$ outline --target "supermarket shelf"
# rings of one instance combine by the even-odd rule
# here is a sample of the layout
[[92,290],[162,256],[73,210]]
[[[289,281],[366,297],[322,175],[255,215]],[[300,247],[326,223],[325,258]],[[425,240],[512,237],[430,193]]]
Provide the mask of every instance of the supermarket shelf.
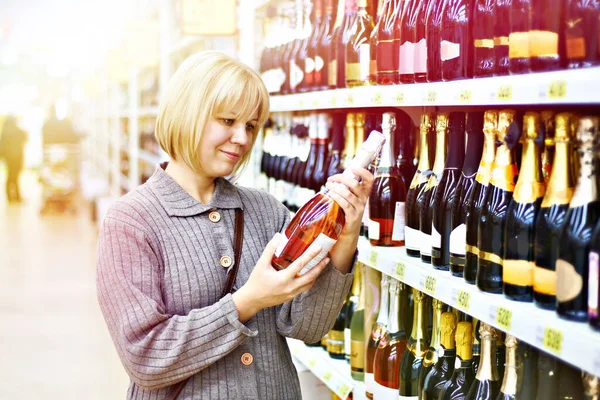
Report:
[[337,360],[333,359],[320,347],[309,347],[299,340],[292,339],[288,339],[288,344],[292,354],[299,362],[305,366],[320,380],[331,390],[337,394],[341,399],[346,399],[351,392],[353,393],[353,400],[359,400],[366,399],[364,383],[353,380],[350,374],[350,364],[345,360]]
[[[406,255],[405,248],[388,248],[371,246],[365,238],[359,240],[359,261],[432,296],[450,305],[500,329],[571,364],[596,375],[600,375],[600,334],[592,330],[588,324],[571,322],[558,318],[555,312],[539,309],[534,304],[511,301],[502,296],[481,292],[476,286],[468,284],[461,278],[454,277],[448,272],[435,270],[431,265],[423,263]],[[581,343],[585,343],[585,354],[582,353]]]
[[138,149],[139,155],[139,159],[153,165],[159,164],[162,160],[160,156],[148,151],[143,149]]
[[500,106],[519,105],[560,104],[600,104],[600,82],[597,78],[600,73],[600,66],[585,69],[556,71],[541,73],[474,79],[446,82],[381,86],[372,86],[275,96],[271,96],[271,112],[323,109],[377,107],[428,106],[484,106],[495,105]]

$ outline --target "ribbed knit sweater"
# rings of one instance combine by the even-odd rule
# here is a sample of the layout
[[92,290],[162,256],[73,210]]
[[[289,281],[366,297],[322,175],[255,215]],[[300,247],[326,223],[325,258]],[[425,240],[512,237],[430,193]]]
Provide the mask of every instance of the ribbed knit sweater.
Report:
[[153,176],[144,184],[118,200],[109,210],[103,222],[99,240],[97,275],[97,287],[100,306],[120,358],[131,380],[127,399],[163,400],[170,386],[191,376],[178,399],[301,399],[298,378],[285,337],[316,343],[332,326],[352,283],[352,274],[342,274],[329,264],[311,289],[284,304],[262,310],[246,323],[241,323],[230,294],[220,298],[227,281],[227,269],[219,263],[222,256],[233,258],[234,208],[243,208],[245,217],[242,255],[234,291],[245,283],[270,239],[289,223],[289,213],[283,205],[263,191],[236,186],[222,178],[217,179],[213,199],[206,205],[196,201],[159,166]]

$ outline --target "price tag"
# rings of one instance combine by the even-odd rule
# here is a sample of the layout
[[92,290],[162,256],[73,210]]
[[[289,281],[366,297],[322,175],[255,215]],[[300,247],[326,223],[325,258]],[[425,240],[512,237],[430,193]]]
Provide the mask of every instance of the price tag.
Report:
[[331,380],[333,376],[332,372],[330,370],[326,370],[328,371],[325,371],[322,377],[322,379],[325,383],[329,383]]
[[349,93],[351,94],[348,94],[347,99],[347,104],[351,106],[354,105],[354,99],[353,94]]
[[304,108],[304,100],[300,99],[298,102],[298,108],[300,109]]
[[470,292],[464,289],[460,289],[458,292],[456,302],[457,306],[463,310],[463,311],[467,312],[469,311],[470,303]]
[[313,359],[311,360],[309,360],[307,364],[310,369],[314,369],[317,363],[317,361]]
[[335,95],[331,95],[330,100],[330,104],[333,108],[334,107],[337,105],[337,97]]
[[406,265],[404,262],[400,261],[396,262],[396,269],[395,271],[396,279],[400,280],[404,280],[405,279],[405,275]]
[[346,399],[349,395],[352,390],[352,387],[347,384],[342,384],[339,389],[337,393],[342,399]]
[[558,80],[550,82],[547,94],[548,99],[562,99],[566,98],[567,92],[567,82],[564,80]]
[[378,257],[378,253],[374,250],[371,250],[368,262],[371,267],[373,267],[377,266]]
[[383,102],[383,97],[381,92],[375,92],[374,94],[373,103],[376,105],[381,105]]
[[510,85],[502,85],[498,88],[497,95],[497,100],[502,101],[508,101],[512,100],[512,86]]
[[437,102],[438,96],[438,92],[435,90],[431,90],[427,92],[426,99],[426,103],[431,104],[433,104]]
[[432,296],[435,294],[436,284],[437,279],[433,276],[429,275],[425,278],[424,288],[423,288],[426,293]]
[[404,92],[403,91],[399,91],[396,93],[395,100],[396,104],[403,104],[405,100]]
[[459,102],[464,103],[470,103],[472,98],[472,91],[467,89],[460,92],[459,97]]
[[557,354],[561,354],[562,350],[563,334],[562,332],[556,329],[547,326],[544,330],[543,344],[546,349],[551,351]]
[[496,313],[496,321],[499,327],[508,332],[511,328],[512,316],[512,311],[509,309],[502,306],[498,306]]
[[314,108],[318,108],[319,106],[319,102],[318,97],[315,96],[314,100],[313,98],[313,106]]

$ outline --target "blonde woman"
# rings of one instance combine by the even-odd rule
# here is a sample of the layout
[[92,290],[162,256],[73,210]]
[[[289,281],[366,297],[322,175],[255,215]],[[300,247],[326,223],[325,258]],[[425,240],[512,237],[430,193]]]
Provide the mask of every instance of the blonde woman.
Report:
[[[159,166],[148,181],[117,201],[108,212],[100,234],[97,279],[99,302],[117,351],[131,380],[127,399],[301,399],[299,383],[285,337],[316,343],[332,326],[352,283],[352,273],[361,218],[373,178],[365,168],[354,172],[363,179],[360,183],[340,175],[330,178],[331,197],[346,211],[346,224],[341,237],[326,259],[300,278],[295,275],[317,254],[319,249],[308,250],[286,270],[277,271],[269,264],[278,242],[278,234],[290,220],[288,210],[270,195],[258,190],[234,185],[224,178],[238,172],[249,156],[257,132],[267,119],[269,111],[268,94],[259,76],[248,67],[218,52],[201,52],[187,59],[173,76],[159,109],[156,127],[156,139],[171,160]],[[236,208],[244,211],[243,242],[238,272],[231,293],[222,295],[233,263]]]

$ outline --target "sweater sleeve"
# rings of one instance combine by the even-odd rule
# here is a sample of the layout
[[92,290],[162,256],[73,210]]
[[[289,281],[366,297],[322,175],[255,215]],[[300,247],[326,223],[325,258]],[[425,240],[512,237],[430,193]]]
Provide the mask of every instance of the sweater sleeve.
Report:
[[170,315],[166,313],[162,297],[163,275],[161,259],[147,234],[140,228],[107,216],[104,221],[99,241],[97,272],[97,287],[100,306],[121,360],[132,381],[142,388],[151,390],[172,385],[196,373],[222,358],[242,343],[246,337],[258,335],[252,319],[245,326],[240,321],[230,293],[211,306],[193,310],[187,315]]
[[[357,258],[355,253],[352,270],[345,275],[333,267],[330,263],[320,275],[311,289],[297,296],[292,300],[277,306],[277,328],[279,333],[284,336],[301,340],[310,343],[317,342],[331,329],[349,291],[352,286],[354,266]],[[281,231],[289,224],[290,218],[289,211],[282,205],[283,211],[283,222]]]

